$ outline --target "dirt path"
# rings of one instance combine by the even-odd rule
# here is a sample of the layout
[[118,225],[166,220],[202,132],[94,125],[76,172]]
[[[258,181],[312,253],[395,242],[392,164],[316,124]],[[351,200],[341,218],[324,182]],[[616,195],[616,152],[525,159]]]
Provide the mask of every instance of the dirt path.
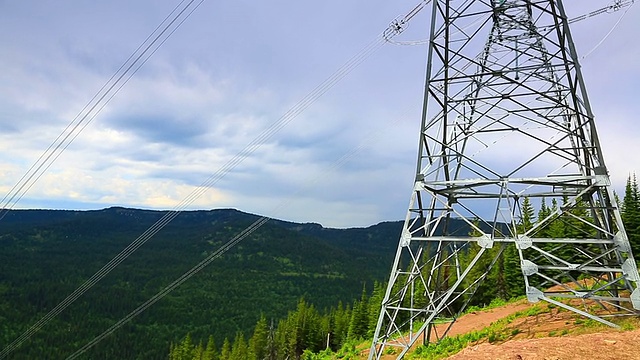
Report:
[[[494,322],[517,312],[527,309],[533,305],[524,300],[518,302],[509,304],[498,308],[487,310],[468,313],[458,319],[451,328],[446,336],[454,336],[468,333],[472,331],[480,330],[490,325]],[[432,330],[432,336],[435,336],[436,332],[441,335],[445,330],[448,324],[444,324],[436,326],[436,330]],[[395,359],[397,355],[383,355],[382,360],[388,360]],[[423,341],[417,341],[412,350],[419,346],[423,345]],[[368,356],[369,350],[367,349],[360,355]]]
[[484,343],[467,348],[455,355],[446,359],[450,360],[483,360],[487,359],[502,360],[561,360],[578,359],[601,360],[616,360],[623,359],[636,360],[640,359],[640,330],[623,332],[619,331],[612,332],[587,334],[571,336],[555,337],[514,340],[498,345]]
[[[545,302],[545,311],[534,316],[519,318],[509,324],[508,329],[518,329],[507,341],[498,344],[482,343],[470,346],[453,356],[446,359],[451,360],[569,360],[578,359],[601,360],[616,360],[621,359],[640,360],[640,330],[628,331],[621,331],[606,327],[600,328],[585,328],[581,325],[583,319],[574,313],[547,308]],[[453,325],[447,336],[456,336],[483,329],[495,322],[517,312],[525,311],[534,305],[525,300],[489,310],[474,312],[464,315]],[[441,334],[446,327],[446,323],[438,326],[436,330]],[[382,356],[383,360],[395,359],[397,355],[388,355]],[[412,350],[422,345],[422,341],[417,341]],[[366,358],[368,349],[360,354]],[[558,334],[568,334],[564,336],[551,336]],[[583,334],[586,330],[594,333]]]
[[[519,311],[525,310],[533,306],[525,300],[521,301],[490,310],[474,312],[466,314],[457,320],[447,335],[448,336],[454,336],[468,333],[472,331],[480,330],[487,327],[497,320],[504,318]],[[443,330],[446,327],[441,325],[441,326],[436,327]]]

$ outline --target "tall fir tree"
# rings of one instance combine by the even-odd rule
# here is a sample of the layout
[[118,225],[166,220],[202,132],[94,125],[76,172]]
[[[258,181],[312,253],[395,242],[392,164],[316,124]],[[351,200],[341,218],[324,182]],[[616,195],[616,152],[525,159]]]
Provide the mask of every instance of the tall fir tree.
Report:
[[369,306],[368,317],[369,321],[368,328],[367,337],[373,337],[382,305],[382,302],[384,298],[386,287],[381,283],[376,281],[374,283],[372,295],[369,299]]
[[215,345],[215,341],[212,335],[211,334],[208,338],[206,347],[203,354],[203,360],[218,360],[216,347]]
[[229,360],[249,360],[249,353],[247,344],[243,332],[238,332],[234,340]]
[[228,338],[225,338],[221,349],[220,360],[231,360],[231,352],[232,350],[231,343]]
[[366,287],[363,286],[361,297],[359,301],[358,300],[354,301],[350,324],[349,325],[348,338],[355,340],[363,338],[367,335],[368,331],[369,322],[368,318],[369,314],[368,300],[366,291]]
[[625,193],[621,208],[623,222],[631,245],[634,258],[640,256],[640,197],[636,175],[630,175],[627,180],[625,188]]
[[255,327],[253,335],[249,341],[249,354],[251,359],[261,360],[265,358],[267,354],[269,337],[269,328],[266,317],[262,314]]

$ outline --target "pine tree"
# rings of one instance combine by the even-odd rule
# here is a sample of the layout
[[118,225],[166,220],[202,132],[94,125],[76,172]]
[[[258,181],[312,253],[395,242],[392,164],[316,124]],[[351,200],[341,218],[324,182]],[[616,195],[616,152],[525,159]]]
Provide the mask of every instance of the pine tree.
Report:
[[531,229],[535,223],[535,211],[530,201],[529,197],[524,197],[522,204],[521,211],[521,218],[518,225],[518,230],[521,235]]
[[215,341],[212,335],[211,334],[208,338],[206,347],[203,354],[202,359],[205,360],[217,360],[217,354],[215,345]]
[[172,344],[170,348],[169,359],[172,360],[193,360],[196,355],[197,347],[193,344],[192,339],[190,334],[188,333],[183,340],[179,343],[175,345]]
[[229,360],[247,360],[249,357],[248,345],[247,344],[243,332],[238,332],[234,340]]
[[220,360],[231,360],[231,344],[228,338],[225,338],[221,349]]
[[520,258],[518,251],[515,244],[509,244],[505,249],[503,253],[504,261],[504,272],[503,270],[506,292],[504,298],[508,299],[524,295],[525,291],[524,277],[522,273]]
[[373,337],[382,305],[382,302],[384,298],[386,287],[385,285],[376,281],[374,285],[372,294],[369,300],[369,309],[368,314],[369,322],[368,326],[367,337]]
[[[548,225],[547,230],[547,236],[551,238],[562,238],[566,237],[565,232],[565,227],[563,222],[561,218],[557,218],[552,220],[550,224]],[[552,201],[552,205],[549,211],[550,215],[558,211],[558,204],[555,198]]]
[[354,340],[362,338],[367,334],[368,330],[369,320],[368,321],[369,312],[368,301],[367,297],[366,288],[363,286],[361,297],[359,301],[358,300],[354,301],[351,319],[349,326],[348,338]]
[[634,256],[640,256],[640,194],[635,173],[633,176],[628,177],[625,189],[625,193],[622,205],[622,218],[632,249]]
[[200,341],[197,347],[194,348],[192,355],[191,360],[203,360],[204,352],[204,346],[201,341]]
[[342,302],[339,302],[338,307],[333,313],[332,319],[333,325],[333,334],[332,345],[333,349],[337,349],[341,347],[346,342],[348,338],[348,334],[349,326],[351,318],[351,310],[349,304],[344,308]]
[[[494,244],[494,248],[486,249],[482,257],[478,259],[473,268],[469,272],[463,283],[465,287],[472,287],[468,297],[464,300],[469,300],[469,305],[485,305],[489,303],[496,297],[503,297],[506,291],[502,271],[504,267],[502,256],[498,258],[492,268],[489,269],[492,263],[499,252],[503,245]],[[461,267],[466,268],[480,251],[481,247],[475,242],[470,242],[460,253]],[[480,220],[476,218],[472,221],[474,225],[467,234],[471,237],[478,237],[483,235],[483,232],[479,231],[480,225]],[[475,281],[486,273],[488,272],[483,280],[474,284]]]
[[260,360],[264,359],[267,353],[268,340],[269,334],[269,329],[266,318],[263,313],[260,318],[255,327],[253,335],[249,342],[249,346],[250,358]]
[[[542,198],[541,203],[540,210],[538,211],[537,220],[538,223],[545,221],[547,217],[551,215],[551,209],[547,207],[545,198]],[[538,238],[539,237],[549,237],[549,223],[548,223],[541,225],[537,233]]]

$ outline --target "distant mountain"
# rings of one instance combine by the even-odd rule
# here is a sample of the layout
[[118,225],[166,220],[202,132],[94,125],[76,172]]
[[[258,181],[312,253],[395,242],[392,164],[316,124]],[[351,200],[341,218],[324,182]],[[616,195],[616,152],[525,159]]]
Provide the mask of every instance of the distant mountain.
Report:
[[[364,284],[369,289],[374,281],[386,281],[402,226],[402,222],[385,222],[367,228],[331,229],[312,223],[301,224],[274,219],[130,323],[105,340],[88,353],[90,358],[165,358],[170,344],[190,332],[195,338],[213,333],[219,343],[225,337],[233,338],[238,330],[248,332],[263,312],[268,318],[278,319],[294,308],[298,299],[303,296],[319,308],[334,306],[340,301],[348,304],[360,295]],[[98,211],[12,210],[0,223],[0,347],[4,347],[19,336],[163,216],[165,212],[115,207]],[[66,357],[95,337],[192,267],[260,217],[232,209],[183,212],[153,238],[12,354],[9,358],[22,359]]]

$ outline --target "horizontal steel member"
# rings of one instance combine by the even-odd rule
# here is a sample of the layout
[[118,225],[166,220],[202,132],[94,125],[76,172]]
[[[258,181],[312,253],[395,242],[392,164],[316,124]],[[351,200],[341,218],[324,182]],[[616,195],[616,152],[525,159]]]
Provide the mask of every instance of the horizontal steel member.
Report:
[[[587,239],[569,238],[530,238],[531,241],[535,243],[557,243],[580,244],[614,244],[614,239],[595,239],[591,238]],[[446,236],[426,237],[418,237],[414,236],[410,238],[413,241],[422,241],[445,242],[476,242],[484,240],[480,237],[450,237]],[[494,243],[495,242],[514,243],[521,240],[514,238],[493,238]]]

